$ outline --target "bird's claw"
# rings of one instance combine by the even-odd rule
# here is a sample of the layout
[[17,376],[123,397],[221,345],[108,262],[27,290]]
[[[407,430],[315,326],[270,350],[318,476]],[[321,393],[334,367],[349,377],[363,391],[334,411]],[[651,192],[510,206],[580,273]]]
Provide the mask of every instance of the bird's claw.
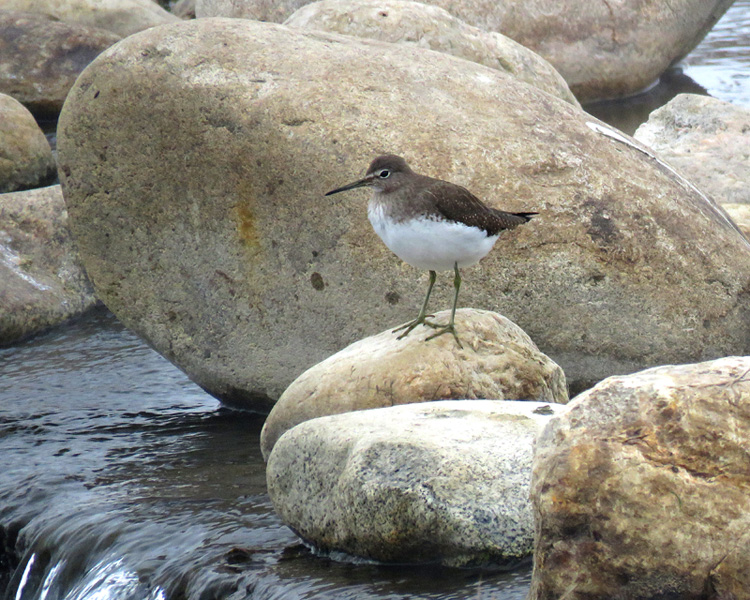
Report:
[[429,317],[434,317],[434,315],[430,314],[416,319],[403,325],[398,327],[391,332],[395,333],[405,328],[405,331],[400,335],[396,339],[400,340],[407,336],[411,331],[419,325],[422,324],[428,327],[435,328],[440,327],[437,324],[426,320]]
[[425,341],[428,341],[446,333],[451,332],[459,348],[464,349],[458,337],[453,323],[450,323],[444,326],[440,326],[435,324],[432,325],[439,330],[434,333],[426,338],[425,337]]

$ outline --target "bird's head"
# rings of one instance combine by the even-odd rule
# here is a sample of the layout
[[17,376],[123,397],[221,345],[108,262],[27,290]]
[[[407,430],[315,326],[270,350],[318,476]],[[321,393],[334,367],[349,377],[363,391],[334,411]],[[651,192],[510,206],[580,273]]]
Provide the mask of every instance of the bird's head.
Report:
[[366,174],[364,178],[326,193],[326,196],[360,187],[373,187],[376,192],[390,192],[395,190],[402,186],[408,175],[413,173],[408,165],[403,158],[395,155],[383,155],[374,159],[369,166]]

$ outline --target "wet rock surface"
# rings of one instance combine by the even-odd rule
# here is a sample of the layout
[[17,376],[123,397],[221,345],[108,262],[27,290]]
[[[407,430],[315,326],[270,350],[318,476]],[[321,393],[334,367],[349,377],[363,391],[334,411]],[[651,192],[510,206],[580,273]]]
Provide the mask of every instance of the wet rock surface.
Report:
[[81,264],[67,227],[67,216],[60,185],[0,195],[0,345],[11,344],[82,313],[95,305],[96,299]]
[[55,115],[59,112],[66,97],[77,76],[97,55],[120,39],[118,35],[105,30],[59,22],[46,15],[0,10],[0,91],[15,98],[35,113],[43,115]]
[[268,490],[277,513],[302,537],[323,551],[336,550],[379,561],[406,563],[433,562],[453,566],[504,565],[530,555],[533,541],[533,524],[528,494],[534,438],[543,426],[562,406],[527,402],[475,401],[447,401],[362,411],[314,419],[292,429],[279,439],[267,465]]
[[691,182],[722,204],[750,204],[750,110],[715,98],[692,94],[680,94],[668,103],[650,114],[649,120],[638,128],[634,137],[651,148],[662,158],[688,176]]
[[[79,79],[61,114],[58,137],[62,184],[83,260],[101,298],[120,318],[201,385],[228,404],[266,411],[298,374],[356,340],[414,317],[421,303],[426,277],[393,256],[372,230],[366,216],[366,195],[324,198],[323,193],[357,177],[376,153],[399,152],[420,172],[464,185],[494,208],[541,213],[526,226],[504,234],[484,261],[465,271],[460,304],[495,311],[516,322],[563,370],[574,391],[612,375],[654,365],[750,352],[750,247],[722,211],[642,151],[592,129],[593,118],[575,107],[481,65],[426,50],[239,19],[200,19],[146,31],[122,41],[96,60]],[[439,276],[433,302],[451,297],[450,277]]]
[[49,143],[29,111],[21,104],[10,96],[0,93],[0,193],[16,191],[51,184],[56,178],[56,164]]
[[693,599],[750,597],[750,569],[748,564],[750,507],[747,448],[750,443],[750,358],[730,357],[704,363],[659,367],[628,376],[610,378],[572,400],[566,413],[552,419],[538,439],[531,490],[536,522],[535,563],[531,599],[569,598],[573,600],[616,598],[640,599],[666,597]]
[[578,103],[562,77],[546,60],[505,36],[468,25],[441,8],[423,3],[399,0],[325,0],[308,4],[293,13],[283,24],[292,27],[328,31],[394,43],[410,43],[425,48],[443,52],[497,69],[574,104]]
[[[266,459],[277,440],[284,432],[303,421],[322,416],[359,410],[419,402],[453,399],[533,400],[541,402],[566,403],[568,398],[565,376],[560,367],[539,351],[530,338],[512,322],[498,314],[474,309],[460,309],[456,315],[456,326],[464,348],[460,350],[452,336],[444,335],[433,340],[424,341],[435,330],[420,326],[402,341],[390,330],[357,342],[307,370],[286,389],[266,420],[261,435],[261,448]],[[435,322],[448,322],[450,310],[435,314]]]

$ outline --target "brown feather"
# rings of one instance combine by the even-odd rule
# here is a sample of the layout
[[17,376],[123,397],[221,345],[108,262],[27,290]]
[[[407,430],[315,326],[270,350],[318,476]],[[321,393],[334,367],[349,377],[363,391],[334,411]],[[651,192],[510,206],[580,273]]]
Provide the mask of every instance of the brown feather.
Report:
[[430,183],[421,190],[424,200],[429,200],[434,207],[436,213],[451,221],[458,222],[484,230],[490,236],[499,234],[501,231],[511,229],[529,221],[535,213],[511,213],[488,207],[468,190],[461,186],[440,180],[424,177],[422,184]]

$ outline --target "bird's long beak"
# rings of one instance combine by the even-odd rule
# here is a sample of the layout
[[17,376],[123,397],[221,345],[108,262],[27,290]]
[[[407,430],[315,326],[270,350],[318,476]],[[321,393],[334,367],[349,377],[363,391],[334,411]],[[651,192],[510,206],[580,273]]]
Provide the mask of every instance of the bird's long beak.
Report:
[[337,188],[326,193],[325,196],[327,196],[341,192],[361,187],[372,185],[374,179],[374,175],[369,175],[359,180],[339,188]]

